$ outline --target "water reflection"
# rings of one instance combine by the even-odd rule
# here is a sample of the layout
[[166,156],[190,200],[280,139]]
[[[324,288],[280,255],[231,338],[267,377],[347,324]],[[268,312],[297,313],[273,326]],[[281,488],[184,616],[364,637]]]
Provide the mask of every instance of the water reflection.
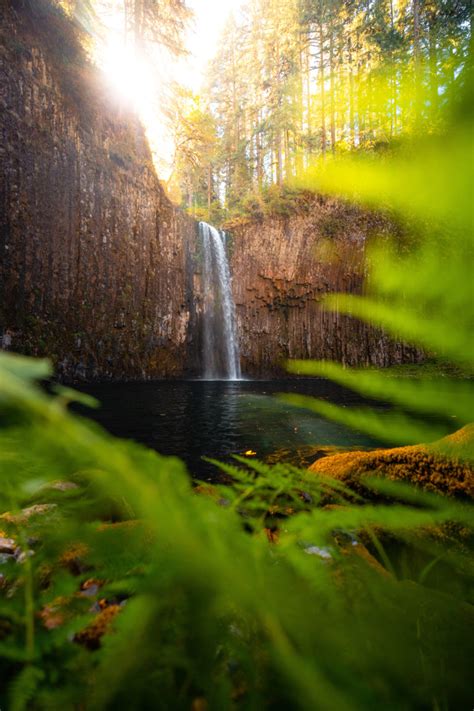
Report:
[[233,454],[253,450],[262,459],[278,451],[296,452],[303,447],[358,447],[377,446],[377,441],[359,432],[355,432],[303,410],[291,407],[273,396],[279,392],[294,392],[321,397],[346,406],[361,404],[359,397],[327,381],[319,379],[285,381],[162,381],[151,383],[109,383],[83,387],[102,402],[101,409],[87,413],[115,435],[132,439],[147,445],[166,455],[177,455],[183,459],[194,476],[212,478],[215,469],[201,460],[203,456],[225,459]]

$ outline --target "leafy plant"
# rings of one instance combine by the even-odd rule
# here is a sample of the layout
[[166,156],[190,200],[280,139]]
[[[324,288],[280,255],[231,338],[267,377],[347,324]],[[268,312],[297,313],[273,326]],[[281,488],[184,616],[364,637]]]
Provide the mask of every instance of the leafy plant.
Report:
[[[68,413],[69,389],[48,396],[36,382],[50,373],[47,363],[1,353],[2,429],[0,439],[2,482],[0,502],[4,535],[15,542],[18,552],[4,561],[1,611],[2,704],[14,708],[165,708],[187,708],[205,703],[210,708],[295,708],[348,709],[417,707],[458,707],[469,698],[470,607],[465,603],[472,568],[462,546],[417,534],[418,528],[458,521],[464,528],[472,524],[471,510],[452,501],[392,488],[389,495],[400,503],[381,506],[348,503],[344,489],[289,467],[270,467],[241,458],[233,468],[222,465],[235,482],[218,488],[218,500],[194,493],[182,464],[131,443],[117,441],[92,424]],[[418,568],[401,575],[385,570],[380,562],[381,543],[369,550],[359,532],[376,526],[405,537],[421,556]],[[436,592],[437,576],[425,568],[440,557],[449,582],[441,594]],[[271,545],[262,531],[277,522],[279,545]]]
[[[471,67],[469,63],[459,81],[464,90],[445,133],[427,138],[408,141],[384,161],[364,154],[315,166],[308,171],[303,184],[327,192],[343,193],[347,197],[364,205],[389,207],[400,221],[409,221],[417,236],[416,243],[404,250],[394,238],[391,246],[375,245],[369,253],[370,274],[364,295],[337,294],[326,298],[326,306],[382,327],[393,337],[420,346],[433,357],[457,367],[462,377],[445,378],[436,373],[411,381],[389,380],[383,373],[369,370],[349,371],[334,363],[294,361],[288,365],[291,372],[328,377],[369,397],[390,402],[395,406],[392,415],[382,421],[372,409],[345,410],[324,402],[296,396],[283,396],[295,405],[305,406],[325,416],[375,434],[381,438],[409,442],[432,441],[447,433],[439,418],[455,418],[460,426],[471,421],[474,401],[474,358],[472,292],[472,205],[473,165],[466,157],[472,153],[472,132],[469,127],[473,112]],[[463,449],[465,456],[472,457],[472,450]]]

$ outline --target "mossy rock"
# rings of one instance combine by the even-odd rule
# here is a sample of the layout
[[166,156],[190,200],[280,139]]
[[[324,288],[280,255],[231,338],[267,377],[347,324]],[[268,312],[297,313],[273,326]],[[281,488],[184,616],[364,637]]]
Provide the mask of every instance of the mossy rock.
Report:
[[369,476],[384,477],[392,480],[412,483],[428,491],[468,499],[474,499],[474,471],[472,465],[472,454],[474,447],[474,424],[470,424],[437,442],[427,445],[406,446],[390,449],[379,449],[367,452],[361,451],[341,453],[319,459],[310,466],[308,470],[321,475],[326,475],[343,482],[349,487],[356,490],[364,489],[361,479]]

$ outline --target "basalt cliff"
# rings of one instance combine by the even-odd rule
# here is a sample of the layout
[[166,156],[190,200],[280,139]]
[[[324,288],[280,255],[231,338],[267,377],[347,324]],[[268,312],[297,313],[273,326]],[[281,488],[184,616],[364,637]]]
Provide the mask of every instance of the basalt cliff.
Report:
[[[168,200],[157,177],[143,129],[133,115],[109,96],[98,72],[87,63],[71,23],[58,12],[46,12],[47,0],[35,3],[3,0],[0,33],[0,333],[2,348],[52,358],[59,376],[65,379],[182,377],[201,373],[202,254],[199,247],[197,225]],[[241,224],[230,229],[228,244],[235,297],[243,374],[256,376],[281,375],[285,358],[332,358],[348,364],[387,364],[416,360],[420,354],[373,329],[341,315],[323,310],[320,302],[326,292],[361,291],[367,268],[365,249],[377,218],[335,201],[315,197],[291,215]]]
[[171,376],[183,373],[189,346],[193,286],[192,250],[196,244],[194,223],[168,201],[155,173],[144,131],[133,115],[108,96],[99,73],[86,62],[72,24],[42,1],[33,10],[21,9],[21,3],[3,2],[0,35],[0,260],[0,333],[4,347],[25,353],[52,357],[60,375],[67,378],[91,378],[102,377],[133,378]]
[[380,367],[419,360],[422,356],[418,350],[389,338],[385,333],[351,317],[323,308],[323,299],[329,293],[362,293],[369,268],[367,248],[373,238],[384,238],[393,227],[387,219],[334,199],[317,196],[306,197],[299,209],[289,216],[248,222],[232,228],[231,257],[233,284],[241,346],[242,369],[246,374],[270,375],[283,374],[285,361],[290,358],[332,359],[348,365],[372,365]]

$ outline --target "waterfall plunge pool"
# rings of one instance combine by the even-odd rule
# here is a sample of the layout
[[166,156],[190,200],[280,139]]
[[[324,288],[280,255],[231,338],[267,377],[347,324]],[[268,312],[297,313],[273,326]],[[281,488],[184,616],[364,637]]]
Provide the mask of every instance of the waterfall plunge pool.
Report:
[[[80,389],[96,397],[101,403],[99,410],[80,409],[82,413],[98,422],[114,435],[142,443],[165,455],[175,455],[184,460],[192,477],[211,480],[219,477],[215,467],[201,460],[204,455],[226,461],[234,454],[242,454],[249,450],[255,451],[258,458],[268,461],[287,461],[305,467],[327,448],[370,448],[383,444],[373,438],[322,418],[308,411],[292,407],[274,397],[278,392],[297,393],[326,399],[343,406],[356,406],[366,402],[359,396],[327,380],[312,378],[302,379],[262,381],[241,380],[237,381],[195,380],[83,384]],[[382,413],[388,409],[382,405],[376,405]]]
[[[165,455],[175,455],[183,460],[194,478],[212,480],[221,476],[216,468],[202,459],[206,457],[227,461],[234,454],[254,453],[258,458],[271,463],[282,461],[305,467],[317,458],[335,450],[376,447],[382,443],[362,433],[324,419],[308,411],[292,407],[273,396],[280,392],[298,393],[325,399],[343,406],[354,406],[364,402],[361,397],[329,381],[317,378],[258,381],[241,379],[239,351],[231,276],[227,257],[225,233],[204,222],[199,222],[199,234],[202,264],[203,309],[202,314],[202,350],[203,380],[167,380],[137,383],[107,383],[83,386],[85,391],[95,396],[102,404],[99,410],[86,412],[114,435],[142,443]],[[384,411],[383,405],[377,405],[380,411]]]

